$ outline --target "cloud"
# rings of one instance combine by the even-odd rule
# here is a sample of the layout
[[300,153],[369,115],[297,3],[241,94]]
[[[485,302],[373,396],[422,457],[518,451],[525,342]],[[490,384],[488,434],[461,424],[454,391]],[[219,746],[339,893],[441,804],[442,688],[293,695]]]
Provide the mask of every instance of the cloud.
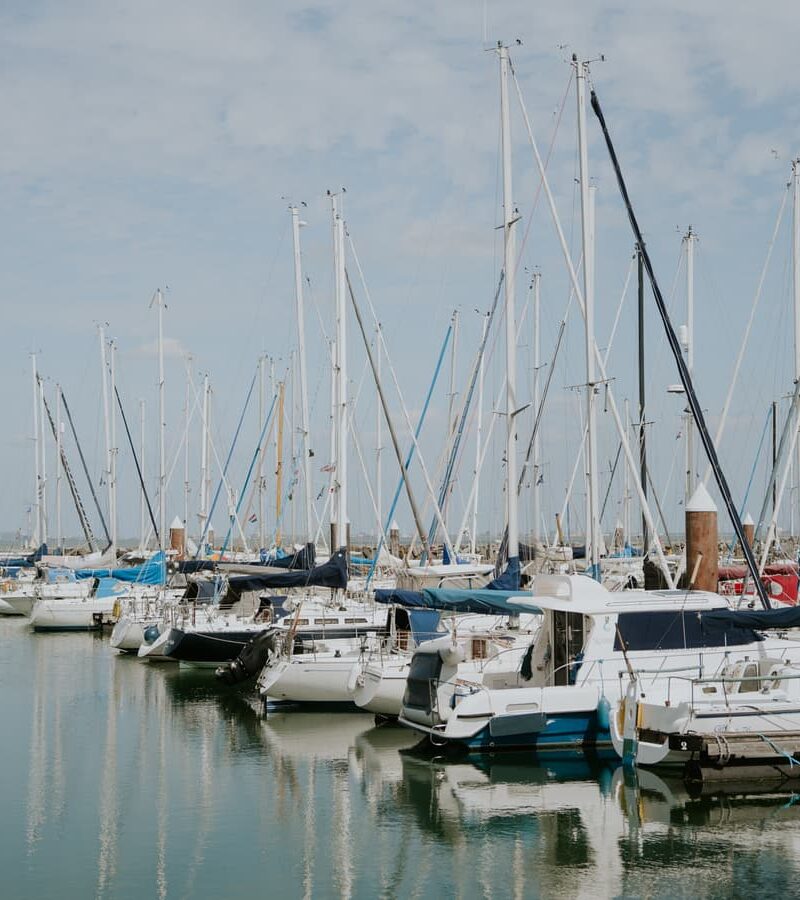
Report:
[[[324,445],[327,372],[316,320],[330,321],[330,231],[325,189],[346,185],[346,215],[408,397],[422,395],[452,307],[487,306],[500,273],[497,58],[483,46],[482,4],[325,0],[309,5],[194,2],[190,5],[92,0],[4,3],[0,18],[2,60],[0,180],[6,214],[0,221],[0,288],[5,326],[22,347],[42,345],[48,369],[87,387],[79,418],[93,423],[97,396],[85,374],[97,368],[92,321],[103,318],[131,358],[122,373],[137,396],[152,388],[152,365],[134,365],[155,355],[154,321],[146,306],[155,283],[172,285],[166,356],[180,359],[190,347],[227,401],[218,413],[221,432],[259,352],[285,355],[295,339],[287,195],[308,200],[302,258],[312,284],[307,321],[311,379],[316,386],[317,446]],[[677,225],[694,222],[710,252],[719,251],[718,290],[726,298],[725,324],[744,320],[800,126],[788,65],[800,40],[795,4],[784,0],[732,9],[720,0],[677,0],[661,8],[633,3],[541,4],[533,18],[528,0],[489,4],[489,39],[523,40],[512,55],[541,148],[546,148],[558,121],[549,176],[571,245],[577,247],[574,97],[567,89],[570,53],[607,58],[591,68],[662,281],[669,281],[678,249]],[[597,129],[590,119],[592,173],[599,186],[598,332],[608,334],[621,272],[628,266],[631,240]],[[545,204],[540,200],[525,249],[524,265],[542,266],[548,314],[557,322],[568,290]],[[711,394],[724,394],[732,334],[718,325],[700,334],[714,367],[699,373]],[[527,218],[538,182],[515,107],[515,194]],[[7,353],[0,365],[16,418],[29,417],[26,360]],[[558,369],[564,384],[581,383],[578,324],[568,362]],[[612,365],[620,380],[626,376],[625,333],[619,335]],[[30,466],[24,454],[10,451],[0,462],[9,472]],[[0,509],[0,523],[23,505],[22,486]],[[474,322],[459,335],[459,358],[467,362]],[[698,317],[712,308],[707,296],[698,291]],[[552,417],[567,417],[557,403]]]
[[[170,359],[185,359],[189,352],[179,339],[165,336],[163,340],[163,349],[164,357]],[[158,340],[150,342],[144,343],[138,346],[131,351],[131,355],[143,357],[158,357]]]

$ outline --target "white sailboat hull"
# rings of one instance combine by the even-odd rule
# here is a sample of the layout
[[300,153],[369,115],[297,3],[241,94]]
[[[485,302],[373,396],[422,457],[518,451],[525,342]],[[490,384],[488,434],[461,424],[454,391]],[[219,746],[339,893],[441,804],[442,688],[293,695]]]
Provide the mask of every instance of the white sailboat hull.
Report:
[[290,661],[282,660],[275,665],[265,667],[259,680],[260,692],[270,700],[284,702],[311,704],[352,705],[353,699],[349,686],[351,671],[359,658],[352,656],[331,656],[313,658],[310,654],[307,660],[295,657]]
[[112,622],[115,602],[113,597],[100,599],[88,597],[83,598],[41,599],[34,605],[31,615],[31,625],[34,631],[94,630]]
[[110,645],[115,649],[129,653],[137,653],[144,642],[144,631],[145,625],[141,622],[127,616],[122,616],[115,625],[110,638]]
[[363,671],[359,669],[355,670],[351,683],[353,700],[358,707],[376,715],[395,717],[400,715],[410,661],[408,658],[378,665],[370,664]]

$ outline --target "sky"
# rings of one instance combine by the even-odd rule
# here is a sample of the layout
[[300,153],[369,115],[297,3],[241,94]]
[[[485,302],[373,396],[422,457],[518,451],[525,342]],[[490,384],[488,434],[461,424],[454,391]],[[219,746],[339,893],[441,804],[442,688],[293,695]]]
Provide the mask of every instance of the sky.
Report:
[[[0,364],[5,427],[0,438],[0,532],[24,531],[34,492],[30,357],[35,351],[50,398],[59,382],[70,403],[96,490],[101,486],[103,439],[98,323],[116,340],[118,387],[135,433],[140,398],[147,402],[145,476],[151,492],[157,463],[156,317],[148,305],[157,286],[165,290],[169,460],[178,457],[167,494],[170,518],[184,511],[182,441],[187,353],[196,385],[207,371],[213,384],[213,443],[224,460],[260,355],[270,356],[281,379],[296,343],[289,204],[305,202],[303,240],[315,496],[324,493],[329,452],[327,348],[333,311],[329,190],[338,192],[364,275],[411,418],[419,413],[452,312],[459,310],[454,392],[463,400],[480,335],[502,266],[497,40],[507,42],[537,142],[549,154],[548,175],[574,259],[580,256],[572,52],[591,61],[591,81],[602,103],[657,272],[676,324],[685,320],[685,270],[680,268],[681,235],[690,223],[697,233],[695,348],[697,393],[715,428],[800,141],[800,108],[792,65],[800,35],[796,5],[780,0],[764,5],[708,2],[540,4],[521,2],[296,3],[6,2],[0,7],[0,191],[0,292],[6,341]],[[756,515],[765,485],[767,451],[761,441],[769,405],[792,390],[793,330],[789,201],[775,241],[756,320],[720,454],[738,501]],[[541,354],[549,361],[570,293],[564,267],[516,101],[512,116],[515,200],[522,214],[517,307],[520,320],[532,271],[542,272]],[[551,530],[579,447],[584,337],[573,303],[542,426],[544,524]],[[678,378],[648,298],[648,409],[652,472],[670,529],[680,528],[683,467],[679,400],[665,390]],[[596,122],[589,112],[590,172],[597,191],[597,337],[606,346],[629,269],[633,242]],[[356,531],[376,530],[367,484],[374,486],[376,400],[351,316],[348,358],[359,448],[351,446],[351,511]],[[610,389],[636,413],[635,284],[630,283],[609,358]],[[479,530],[499,531],[503,517],[503,468],[498,426],[481,478]],[[607,487],[619,440],[601,399],[601,496],[608,492],[605,522],[611,529],[621,508],[622,470]],[[135,470],[119,424],[120,535],[137,537],[140,510]],[[448,416],[449,362],[437,385],[422,444],[425,461],[435,477]],[[250,404],[230,468],[231,482],[242,485],[258,439],[257,396]],[[452,519],[458,523],[469,490],[475,450],[472,427],[454,490]],[[197,415],[190,426],[190,521],[197,522],[200,430]],[[501,341],[486,364],[486,426],[504,373]],[[520,337],[520,393],[531,385],[532,333],[528,315]],[[398,477],[391,447],[383,434],[382,516]],[[569,514],[573,531],[583,527],[583,484],[579,477]],[[47,448],[50,532],[54,531],[55,454]],[[274,532],[274,484],[270,475],[262,520]],[[394,389],[390,400],[405,448],[409,439]],[[65,491],[64,531],[79,531]],[[404,533],[412,526],[405,500],[395,513]],[[531,411],[520,419],[521,444],[527,443]],[[530,498],[525,494],[520,521],[530,528]],[[218,533],[225,530],[225,500],[214,518]],[[424,485],[416,472],[415,488],[424,503]]]

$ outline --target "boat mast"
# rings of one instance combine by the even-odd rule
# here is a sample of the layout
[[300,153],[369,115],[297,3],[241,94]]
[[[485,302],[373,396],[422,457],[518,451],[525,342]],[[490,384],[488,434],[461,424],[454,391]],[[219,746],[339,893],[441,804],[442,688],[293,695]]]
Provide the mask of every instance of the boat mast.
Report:
[[337,211],[335,220],[338,251],[336,258],[337,269],[336,276],[336,296],[337,304],[336,327],[336,340],[338,383],[337,410],[338,415],[337,432],[337,462],[338,502],[339,543],[342,548],[348,546],[347,470],[347,441],[348,433],[347,408],[346,316],[345,248],[344,235],[344,222],[341,211]]
[[185,538],[188,537],[190,494],[190,451],[189,428],[191,416],[192,357],[188,352],[185,357],[186,373],[184,422],[184,514],[183,521]]
[[200,522],[200,534],[203,535],[206,531],[209,495],[209,475],[208,458],[209,442],[208,438],[209,430],[209,380],[207,372],[204,376],[203,389],[203,402],[201,448],[200,502],[199,518]]
[[[622,522],[623,528],[623,551],[631,542],[631,519],[630,512],[631,502],[630,479],[630,466],[626,455],[622,464],[624,465]],[[625,426],[626,434],[630,435],[631,431],[630,409],[629,400],[626,398],[624,402],[625,414]]]
[[163,315],[164,303],[162,291],[158,288],[154,300],[158,308],[158,356],[159,378],[158,386],[159,398],[159,542],[161,551],[166,550],[166,432],[165,409],[165,384],[163,338]]
[[109,483],[111,531],[113,549],[116,553],[118,538],[117,485],[117,460],[118,450],[116,436],[116,404],[114,400],[116,393],[116,343],[113,339],[109,341],[109,349],[110,365],[109,369],[110,385],[110,436],[111,440],[109,464],[110,485]]
[[[684,345],[686,354],[687,366],[690,376],[694,373],[694,273],[694,251],[696,236],[690,224],[684,237],[686,255],[687,293],[687,320]],[[695,489],[693,420],[689,409],[687,408],[685,419],[686,439],[686,459],[685,504],[689,501],[693,494]]]
[[61,389],[60,384],[56,386],[56,524],[58,552],[63,554],[63,540],[61,494],[62,470],[62,436],[63,432],[62,423],[62,409]]
[[507,557],[510,562],[519,556],[516,440],[516,330],[515,299],[516,261],[514,225],[520,218],[514,207],[512,192],[512,174],[511,137],[508,92],[509,62],[508,48],[499,42],[501,94],[501,116],[503,183],[504,245],[504,288],[506,331],[506,365],[507,369],[506,386],[506,492],[508,539],[507,546]]
[[[264,476],[264,453],[259,451],[258,458],[257,480],[258,492],[259,549],[264,549],[266,540],[265,529],[265,517],[264,513],[265,507],[264,496],[266,484]],[[259,434],[263,431],[265,410],[265,356],[261,355],[258,362],[259,372]]]
[[[140,417],[140,464],[142,484],[146,484],[145,475],[146,455],[145,457],[146,443],[146,406],[144,398],[139,400]],[[146,540],[146,527],[145,508],[146,500],[144,488],[141,489],[140,496],[140,537],[139,548],[144,552]]]
[[[382,411],[378,396],[376,396],[376,446],[375,450],[376,466],[376,505],[379,515],[382,515],[382,417]],[[382,357],[381,338],[381,327],[378,323],[376,330],[375,346],[377,375],[379,382],[381,378],[381,361]]]
[[[792,273],[794,316],[794,348],[795,352],[794,369],[794,380],[796,384],[800,379],[800,157],[792,160],[793,211],[792,226]],[[799,442],[795,461],[796,477],[800,483],[800,444]],[[799,498],[795,495],[794,502],[790,506],[792,513]]]
[[[532,281],[533,303],[533,416],[538,416],[540,403],[540,370],[541,366],[540,329],[540,290],[541,272],[533,272]],[[540,429],[537,428],[533,446],[532,461],[533,482],[532,487],[532,517],[533,521],[532,536],[534,545],[538,545],[541,540],[541,502],[540,479]]]
[[[645,312],[644,305],[644,273],[643,256],[638,243],[635,249],[637,260],[638,292],[638,366],[639,388],[639,444],[640,480],[643,498],[646,504],[647,490],[646,436],[645,421],[645,342],[644,319]],[[647,518],[643,505],[642,514],[642,556],[647,556],[649,545]]]
[[589,183],[585,96],[585,84],[588,62],[580,61],[573,55],[577,91],[578,143],[580,178],[582,237],[584,259],[583,272],[583,283],[585,308],[586,406],[587,439],[586,446],[588,489],[588,509],[586,558],[589,563],[589,575],[600,581],[600,538],[597,478],[597,439],[595,397],[596,381],[594,347],[594,283],[592,237],[593,226],[591,210],[591,195]]
[[32,366],[34,438],[35,484],[35,495],[33,524],[31,544],[37,548],[42,542],[42,479],[40,467],[40,435],[39,412],[40,407],[39,382],[36,360],[36,353],[31,353]]
[[40,450],[41,494],[41,543],[47,543],[47,516],[46,485],[47,481],[46,470],[45,437],[45,408],[44,387],[42,377],[38,376],[38,401],[39,405],[38,416],[40,432],[39,446]]
[[284,414],[285,380],[278,383],[278,416],[277,439],[276,486],[276,529],[275,542],[277,547],[281,547],[282,539],[281,528],[282,508],[283,473],[283,448]]
[[[476,436],[476,455],[473,490],[474,494],[470,548],[471,554],[475,555],[477,551],[477,540],[479,497],[479,484],[483,444],[483,410],[484,376],[485,369],[484,362],[484,354],[481,352],[478,374],[478,386]],[[483,317],[481,347],[485,348],[487,334],[491,313],[485,313]],[[458,540],[462,537],[459,533]]]
[[310,431],[306,360],[303,286],[302,275],[302,262],[300,244],[300,228],[305,224],[299,217],[298,207],[291,206],[294,257],[295,292],[298,336],[298,364],[299,370],[304,488],[306,531],[306,541],[310,542],[314,540],[312,509],[313,496],[311,474],[311,459],[313,452],[310,446]]
[[112,485],[112,450],[110,424],[109,391],[108,381],[109,373],[105,332],[105,326],[101,324],[97,326],[100,348],[103,410],[106,457],[104,475],[108,497],[108,509],[110,529],[110,547],[114,552],[116,548],[116,530],[114,508],[114,499]]

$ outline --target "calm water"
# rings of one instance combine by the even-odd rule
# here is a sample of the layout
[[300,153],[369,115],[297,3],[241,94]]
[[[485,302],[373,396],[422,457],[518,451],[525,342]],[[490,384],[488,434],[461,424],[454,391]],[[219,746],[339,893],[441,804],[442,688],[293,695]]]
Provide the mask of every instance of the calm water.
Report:
[[31,635],[24,622],[0,619],[0,894],[3,898],[362,897],[635,897],[797,895],[800,891],[800,797],[778,791],[692,800],[681,786],[646,774],[638,786],[626,785],[620,771],[576,762],[537,768],[520,759],[501,759],[477,765],[400,754],[416,740],[400,728],[373,728],[370,716],[283,712],[263,718],[253,698],[217,687],[210,672],[193,673],[115,656],[104,639],[87,635]]

